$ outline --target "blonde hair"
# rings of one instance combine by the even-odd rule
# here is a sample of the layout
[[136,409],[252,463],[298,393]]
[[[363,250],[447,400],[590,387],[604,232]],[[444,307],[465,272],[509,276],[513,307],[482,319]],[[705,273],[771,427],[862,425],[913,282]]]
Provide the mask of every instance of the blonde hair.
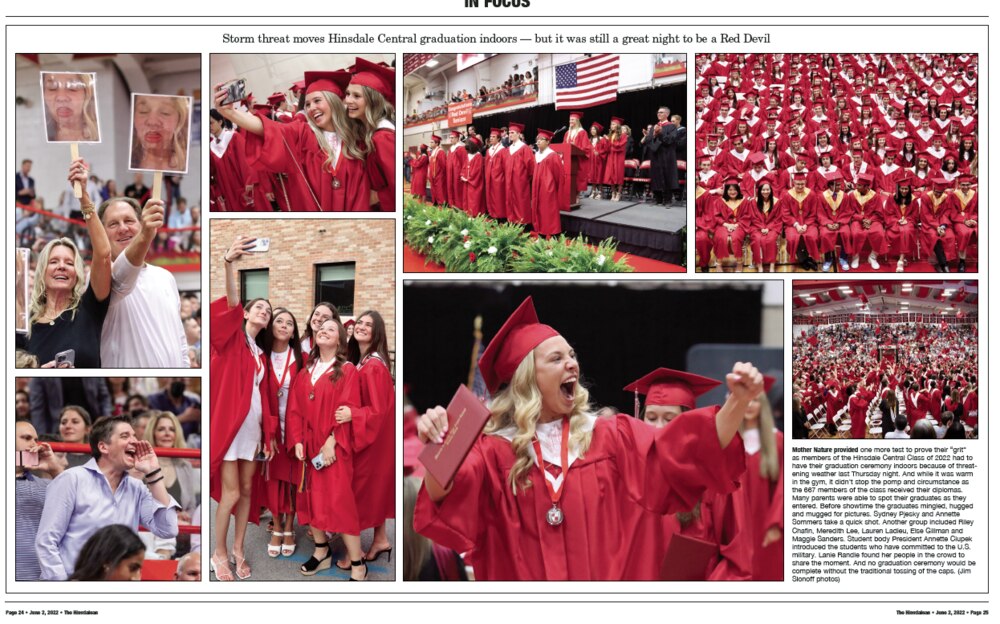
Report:
[[64,246],[70,248],[74,255],[74,265],[76,273],[76,281],[66,310],[72,311],[71,318],[75,318],[76,311],[86,287],[83,278],[85,268],[81,256],[77,247],[71,239],[64,237],[49,241],[39,255],[36,265],[29,315],[28,332],[30,338],[32,325],[45,315],[47,304],[47,294],[45,288],[45,274],[52,251],[56,246]]
[[[780,469],[776,438],[774,431],[774,419],[772,410],[766,394],[762,393],[757,399],[760,405],[760,412],[757,425],[759,431],[761,448],[760,475],[775,483],[779,479]],[[745,421],[740,423],[740,433],[745,430]]]
[[[536,353],[532,350],[519,364],[509,385],[495,396],[490,407],[491,417],[484,431],[488,434],[513,426],[517,431],[511,442],[516,459],[507,479],[516,497],[519,485],[523,492],[532,485],[527,475],[534,462],[529,450],[535,437],[537,423],[542,407],[542,397],[536,383],[534,358]],[[584,430],[590,409],[589,392],[578,382],[576,386],[570,418],[570,447],[575,449],[581,458],[588,450],[591,440],[591,430]]]
[[[335,93],[327,91],[318,91],[325,99],[331,110],[331,118],[334,130],[342,141],[342,152],[348,159],[364,160],[365,153],[359,146],[361,139],[355,125],[351,124],[342,101]],[[318,127],[310,116],[306,114],[306,119],[313,131],[320,148],[328,155],[324,164],[331,169],[335,166],[333,153],[325,136],[322,129]]]
[[174,428],[175,437],[173,448],[181,449],[187,448],[182,427],[179,420],[176,415],[168,411],[162,411],[153,410],[142,413],[150,418],[142,438],[155,447],[155,430],[160,420],[165,418],[170,420]]
[[[82,132],[84,141],[100,141],[100,136],[97,121],[97,103],[94,83],[92,74],[86,73],[62,72],[53,72],[59,74],[63,73],[75,76],[83,83],[85,91],[84,104],[82,114],[83,125]],[[48,136],[56,136],[57,124],[51,112],[46,108],[46,121]]]
[[365,103],[364,120],[350,120],[360,125],[363,134],[364,150],[364,155],[367,156],[375,151],[373,137],[380,121],[385,119],[395,125],[395,113],[394,106],[379,92],[368,86],[360,85],[362,90]]
[[[169,162],[170,170],[177,171],[185,169],[188,144],[190,132],[189,125],[188,98],[177,96],[143,95],[136,95],[136,105],[141,98],[167,98],[180,117],[171,139],[171,154]],[[138,132],[133,125],[133,132],[131,162],[135,164],[141,164],[143,157],[143,149],[138,136]]]

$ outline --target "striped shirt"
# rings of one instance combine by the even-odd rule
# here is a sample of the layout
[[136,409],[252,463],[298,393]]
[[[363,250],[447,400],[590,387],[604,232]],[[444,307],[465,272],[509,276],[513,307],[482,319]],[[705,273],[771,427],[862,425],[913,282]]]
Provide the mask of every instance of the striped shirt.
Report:
[[45,500],[47,487],[52,481],[38,478],[26,471],[23,478],[15,478],[15,581],[39,581],[41,571],[35,547],[35,540]]

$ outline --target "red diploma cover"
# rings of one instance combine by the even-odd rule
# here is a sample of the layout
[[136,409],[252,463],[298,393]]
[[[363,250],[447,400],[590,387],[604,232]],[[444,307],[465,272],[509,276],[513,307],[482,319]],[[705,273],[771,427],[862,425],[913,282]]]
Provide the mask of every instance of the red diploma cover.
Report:
[[419,459],[428,473],[434,477],[443,487],[447,487],[452,481],[460,466],[476,441],[490,416],[490,411],[470,389],[463,385],[458,388],[447,408],[448,420],[448,431],[442,444],[427,444],[419,455]]
[[672,537],[660,569],[660,580],[669,581],[706,581],[709,566],[717,560],[719,555],[718,545],[703,540],[675,533]]

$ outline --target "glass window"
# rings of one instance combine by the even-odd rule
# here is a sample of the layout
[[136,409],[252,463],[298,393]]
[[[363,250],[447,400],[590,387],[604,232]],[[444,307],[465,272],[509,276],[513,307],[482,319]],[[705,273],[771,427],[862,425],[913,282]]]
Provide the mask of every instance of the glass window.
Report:
[[324,301],[334,304],[342,317],[354,317],[355,262],[334,264],[316,265],[316,276],[315,299],[314,304]]
[[269,273],[267,268],[240,271],[240,290],[241,300],[245,303],[257,298],[269,298]]

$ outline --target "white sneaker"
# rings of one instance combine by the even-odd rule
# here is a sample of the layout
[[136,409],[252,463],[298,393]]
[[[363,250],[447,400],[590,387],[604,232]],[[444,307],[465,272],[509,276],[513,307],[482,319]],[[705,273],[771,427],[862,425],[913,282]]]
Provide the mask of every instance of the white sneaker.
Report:
[[859,255],[854,255],[851,262],[850,267],[853,269],[858,269],[859,267],[860,260]]
[[[849,270],[849,266],[847,261],[843,258],[839,258],[839,263],[841,270],[841,271],[846,272]],[[856,266],[853,268],[857,268]]]
[[879,270],[880,264],[878,263],[876,254],[873,252],[868,256],[868,261],[870,265],[873,270]]
[[828,260],[823,263],[822,267],[822,271],[824,272],[828,272],[831,270],[832,266],[832,260]]
[[900,259],[897,263],[895,272],[900,273],[904,272],[904,263],[902,259]]

